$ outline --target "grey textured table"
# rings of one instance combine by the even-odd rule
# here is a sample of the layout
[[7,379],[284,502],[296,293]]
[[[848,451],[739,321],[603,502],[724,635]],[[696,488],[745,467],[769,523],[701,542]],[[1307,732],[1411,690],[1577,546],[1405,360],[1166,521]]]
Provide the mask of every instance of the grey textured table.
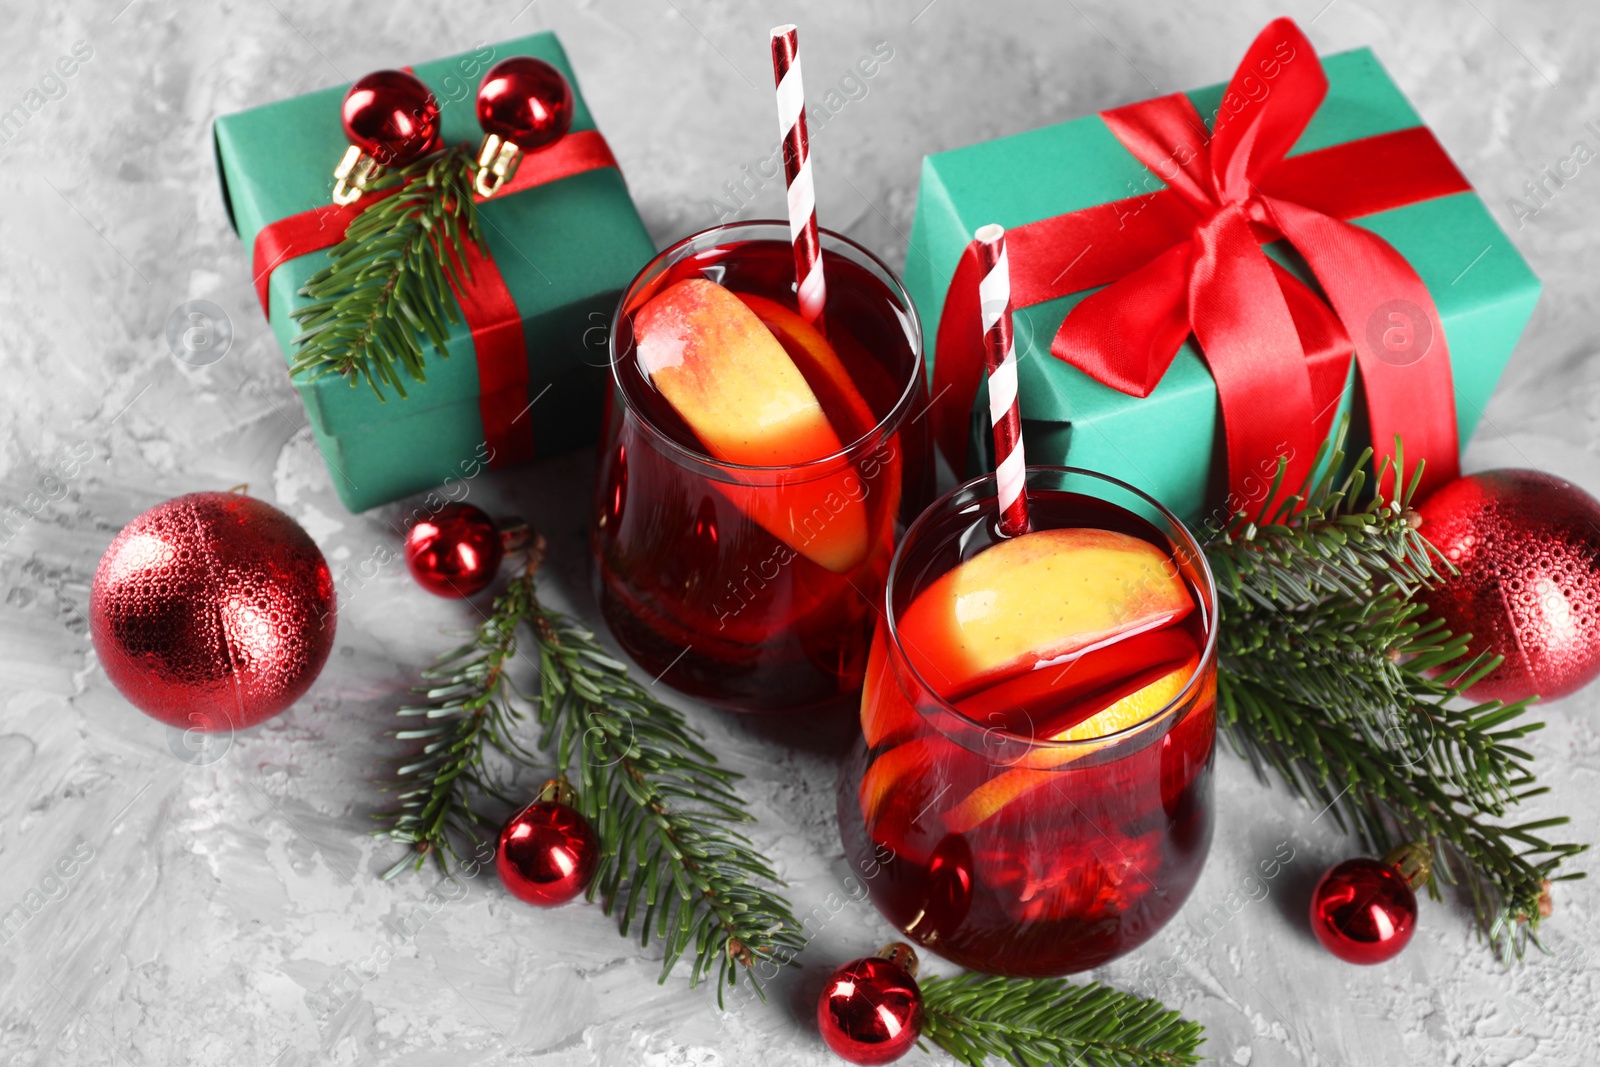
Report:
[[[442,899],[431,876],[379,883],[393,852],[367,837],[390,708],[449,631],[472,623],[472,607],[425,596],[396,563],[344,584],[337,650],[314,689],[287,714],[195,762],[176,735],[128,707],[97,666],[84,622],[89,582],[100,553],[123,522],[166,496],[243,482],[305,524],[338,570],[354,575],[395,548],[397,507],[351,517],[337,502],[251,292],[248,259],[225,222],[213,171],[208,124],[216,114],[545,27],[559,30],[658,243],[705,226],[734,208],[726,189],[769,152],[775,129],[764,31],[791,18],[803,24],[808,96],[841,102],[815,140],[822,220],[903,263],[921,154],[1224,78],[1274,5],[949,0],[801,5],[645,2],[338,5],[266,0],[184,5],[147,0],[41,5],[8,0],[0,49],[0,112],[23,103],[28,121],[0,129],[0,502],[31,514],[0,551],[0,912],[40,892],[45,902],[0,948],[0,1060],[8,1064],[710,1064],[830,1062],[807,1018],[821,970],[876,945],[888,931],[869,905],[841,898],[845,867],[832,818],[833,759],[842,733],[818,739],[692,709],[717,751],[747,775],[759,841],[774,857],[813,933],[809,968],[784,974],[771,1002],[719,1015],[708,992],[655,981],[658,957],[618,938],[597,909],[528,910],[483,878]],[[1456,906],[1424,903],[1420,935],[1399,960],[1370,970],[1340,965],[1311,942],[1302,914],[1316,873],[1353,850],[1328,823],[1222,756],[1215,848],[1194,900],[1156,940],[1095,976],[1128,987],[1165,972],[1160,995],[1209,1027],[1208,1055],[1225,1064],[1593,1064],[1600,1021],[1600,882],[1559,886],[1545,956],[1507,970],[1491,959]],[[1467,467],[1539,466],[1600,492],[1600,336],[1590,263],[1600,237],[1600,179],[1587,164],[1535,204],[1523,185],[1600,138],[1599,15],[1585,2],[1303,0],[1288,6],[1323,52],[1371,43],[1547,282],[1545,298],[1467,454]],[[593,620],[582,535],[592,462],[581,453],[479,480],[471,498],[495,512],[523,512],[552,536],[551,598]],[[1553,792],[1533,812],[1574,814],[1577,840],[1600,838],[1600,688],[1546,708],[1551,726],[1531,743]],[[226,309],[233,337],[225,359],[200,369],[174,359],[165,337],[170,313],[202,297]],[[782,213],[781,182],[754,189],[740,217]],[[893,53],[870,80],[846,79],[881,40]],[[1274,881],[1250,881],[1260,860],[1287,848],[1294,857]],[[68,79],[45,77],[81,40],[93,52]],[[73,858],[72,878],[43,881],[60,858]]]

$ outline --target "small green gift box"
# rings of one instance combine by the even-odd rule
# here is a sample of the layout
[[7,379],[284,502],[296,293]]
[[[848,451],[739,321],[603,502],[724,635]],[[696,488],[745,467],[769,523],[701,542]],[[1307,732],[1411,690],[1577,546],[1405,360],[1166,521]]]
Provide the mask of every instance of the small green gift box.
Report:
[[[1305,92],[1308,121],[1269,178],[1320,186],[1310,194],[1334,208],[1357,201],[1366,178],[1399,187],[1414,183],[1424,193],[1341,213],[1340,220],[1385,239],[1426,287],[1449,345],[1444,381],[1453,381],[1454,421],[1444,409],[1440,468],[1454,466],[1518,340],[1538,299],[1540,283],[1369,49],[1318,59],[1293,24],[1281,19],[1262,33],[1233,82],[1187,93],[1193,112],[1175,96],[1164,113],[1121,116],[1155,101],[925,157],[905,274],[905,282],[929,328],[929,359],[934,397],[951,384],[942,443],[954,466],[985,466],[991,454],[987,391],[969,366],[964,385],[949,366],[940,316],[961,306],[951,280],[967,269],[974,229],[993,222],[1012,230],[1066,215],[1086,221],[1076,243],[1051,249],[1050,271],[1067,274],[1117,249],[1119,226],[1155,224],[1138,212],[1180,211],[1168,182],[1187,161],[1182,150],[1157,179],[1112,129],[1135,141],[1169,114],[1193,114],[1200,150],[1220,151],[1219,114],[1250,122],[1253,107],[1280,107],[1326,72],[1326,97]],[[1218,385],[1187,324],[1171,340],[1188,337],[1143,397],[1103,383],[1051,351],[1068,313],[1113,279],[1101,276],[1093,284],[1020,304],[1014,312],[1015,349],[1027,461],[1087,468],[1123,479],[1150,493],[1189,521],[1216,515],[1231,483]],[[1368,433],[1362,389],[1372,392],[1369,366],[1359,356],[1330,380],[1335,403],[1322,405],[1318,430],[1351,412],[1357,448]],[[1383,304],[1367,321],[1333,327],[1346,354],[1361,338],[1384,362],[1383,344],[1408,342],[1411,328],[1429,329],[1425,315],[1414,322]],[[1287,240],[1260,245],[1267,256],[1324,302],[1324,280]],[[1435,398],[1403,376],[1390,388],[1388,420],[1410,442],[1407,404],[1420,411]],[[1332,158],[1378,160],[1382,166],[1339,165],[1351,182],[1301,180]],[[1274,220],[1251,193],[1273,193],[1252,188],[1241,193],[1248,223]],[[1012,291],[1039,291],[1054,281],[1049,274],[1018,284],[1013,245]],[[1159,264],[1148,271],[1146,293],[1160,287]],[[1257,420],[1276,416],[1269,402],[1251,409]],[[1236,300],[1232,314],[1245,319],[1256,309]]]
[[[449,327],[445,359],[424,342],[426,382],[407,382],[404,399],[387,389],[382,399],[363,381],[296,375],[294,380],[340,499],[355,512],[491,467],[591,443],[598,428],[608,364],[608,326],[619,294],[656,251],[581,94],[566,54],[554,34],[547,32],[416,66],[412,72],[432,89],[440,105],[442,142],[477,144],[483,135],[474,113],[478,82],[492,65],[511,56],[534,56],[555,65],[572,84],[575,110],[571,131],[560,142],[523,159],[519,180],[557,154],[584,162],[555,169],[553,179],[519,190],[508,188],[478,207],[492,266],[473,275],[472,314]],[[328,217],[334,170],[348,146],[339,115],[348,86],[337,86],[219,118],[213,132],[223,191],[234,227],[253,256],[257,285],[282,351],[290,358],[300,328],[291,313],[306,302],[299,290],[328,261],[327,240],[313,240],[308,253],[303,235]]]

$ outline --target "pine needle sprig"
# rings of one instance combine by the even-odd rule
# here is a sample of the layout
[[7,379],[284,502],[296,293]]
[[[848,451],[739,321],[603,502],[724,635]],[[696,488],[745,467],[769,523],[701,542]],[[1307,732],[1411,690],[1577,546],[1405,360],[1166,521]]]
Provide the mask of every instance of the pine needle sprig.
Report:
[[1202,1026],[1155,1002],[1093,983],[1079,986],[1053,979],[1015,979],[967,974],[952,978],[934,977],[921,981],[924,1010],[923,1036],[969,1067],[982,1067],[993,1058],[1022,1067],[1052,1067],[1059,1064],[1080,1064],[1084,1067],[1173,1067],[1197,1064],[1204,1035]]
[[1304,708],[1320,709],[1321,717],[1350,731],[1354,738],[1392,764],[1411,767],[1447,785],[1486,814],[1500,816],[1528,777],[1531,756],[1516,743],[1544,725],[1524,718],[1527,701],[1507,706],[1492,702],[1466,706],[1459,704],[1460,688],[1425,673],[1437,664],[1479,673],[1488,661],[1467,657],[1467,635],[1450,635],[1438,619],[1421,619],[1425,606],[1389,593],[1367,601],[1337,600],[1315,611],[1315,621],[1246,610],[1230,614],[1221,667],[1232,685],[1256,684],[1261,692],[1276,694]]
[[514,579],[500,596],[470,642],[442,655],[423,675],[424,684],[413,690],[417,700],[398,709],[396,715],[412,722],[392,734],[397,740],[425,742],[419,754],[401,763],[386,786],[397,794],[397,809],[380,817],[388,824],[379,834],[408,846],[411,851],[382,875],[389,880],[409,865],[418,870],[431,855],[442,873],[449,874],[451,862],[461,863],[460,847],[477,847],[484,839],[482,827],[492,836],[495,826],[481,811],[482,796],[513,804],[486,769],[485,758],[491,748],[518,766],[535,768],[547,763],[516,740],[515,730],[525,714],[512,701],[513,692],[506,671],[518,655],[521,626],[539,610],[530,575]]
[[[1326,808],[1343,829],[1356,831],[1373,854],[1381,854],[1407,840],[1427,840],[1433,845],[1435,878],[1463,887],[1486,938],[1503,957],[1520,956],[1529,940],[1535,939],[1548,882],[1584,877],[1582,873],[1558,873],[1561,862],[1585,850],[1586,846],[1549,842],[1541,832],[1569,822],[1565,816],[1504,826],[1467,797],[1441,784],[1430,772],[1297,705],[1233,679],[1224,679],[1219,671],[1219,713],[1234,727],[1229,733],[1235,747],[1260,770],[1269,768],[1320,809]],[[1507,808],[1545,792],[1530,773],[1518,781]]]
[[367,188],[368,205],[351,222],[343,240],[329,252],[330,264],[312,276],[300,292],[310,301],[291,313],[303,331],[295,337],[291,373],[313,379],[336,374],[355,384],[362,379],[384,400],[386,387],[406,398],[405,377],[419,383],[426,381],[423,340],[444,359],[449,325],[462,319],[452,290],[471,277],[465,259],[468,241],[487,253],[473,195],[471,150],[466,146],[453,146],[440,153],[387,173]]
[[[484,767],[491,750],[520,766],[549,774],[576,772],[577,805],[593,827],[603,849],[588,894],[618,921],[619,933],[664,943],[661,982],[687,956],[692,987],[716,974],[719,1005],[743,972],[760,994],[753,966],[762,960],[788,961],[804,947],[804,937],[774,869],[739,827],[754,821],[736,787],[741,775],[721,766],[683,715],[631,678],[625,665],[604,652],[590,631],[540,603],[534,581],[544,544],[535,534],[526,567],[495,600],[473,641],[445,655],[425,674],[418,701],[399,710],[399,716],[424,722],[395,731],[397,739],[425,742],[422,752],[399,767],[390,785],[400,801],[379,832],[411,849],[384,877],[433,858],[447,875],[467,844],[479,845],[481,828],[498,825],[480,810],[487,799],[509,808],[517,803]],[[539,666],[538,690],[525,697],[513,689],[507,671],[519,656]],[[528,747],[517,734],[531,716],[541,735]]]
[[636,925],[642,945],[653,935],[665,943],[662,982],[681,957],[692,956],[691,986],[717,971],[718,997],[758,960],[786,961],[804,948],[804,937],[787,901],[767,886],[781,884],[775,871],[738,827],[753,820],[733,785],[741,776],[718,765],[679,711],[661,702],[597,645],[593,633],[564,616],[547,612],[534,621],[541,663],[540,719],[546,731],[541,747],[554,747],[561,767],[577,760],[580,804],[606,846],[590,890],[626,937]]
[[[1407,505],[1418,483],[1421,467],[1401,496],[1363,503],[1373,451],[1368,447],[1347,469],[1342,443],[1348,427],[1342,422],[1333,439],[1319,449],[1308,484],[1293,494],[1282,493],[1282,468],[1255,521],[1238,513],[1209,547],[1218,584],[1231,598],[1277,614],[1319,606],[1334,598],[1365,599],[1378,581],[1407,598],[1438,580],[1432,561],[1439,555],[1420,533],[1418,521]],[[1387,460],[1377,469],[1375,483],[1382,486],[1391,468]]]
[[1568,822],[1564,817],[1506,826],[1502,821],[1516,805],[1542,793],[1520,742],[1544,723],[1526,718],[1527,703],[1467,702],[1463,692],[1500,662],[1468,651],[1469,634],[1453,635],[1414,596],[1438,582],[1447,563],[1430,543],[1410,502],[1420,479],[1420,466],[1405,483],[1401,459],[1374,471],[1378,487],[1393,473],[1394,496],[1366,492],[1370,448],[1346,466],[1343,425],[1312,466],[1317,472],[1297,494],[1282,496],[1281,473],[1256,522],[1241,514],[1207,548],[1220,599],[1218,711],[1234,746],[1262,774],[1271,771],[1381,854],[1402,841],[1427,838],[1442,880],[1464,884],[1483,933],[1503,956],[1519,955],[1535,935],[1548,882],[1582,875],[1558,872],[1561,864],[1585,846],[1549,842],[1542,832]]

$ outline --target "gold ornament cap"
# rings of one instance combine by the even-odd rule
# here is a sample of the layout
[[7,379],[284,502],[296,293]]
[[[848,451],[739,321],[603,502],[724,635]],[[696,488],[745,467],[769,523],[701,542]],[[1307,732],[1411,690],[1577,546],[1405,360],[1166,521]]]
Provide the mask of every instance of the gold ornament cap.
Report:
[[914,979],[917,975],[919,967],[919,959],[914,949],[908,943],[896,941],[885,945],[874,954],[901,968],[909,976]]
[[1383,863],[1392,867],[1402,876],[1413,891],[1419,890],[1430,882],[1432,870],[1432,847],[1426,839],[1420,839],[1397,846],[1384,856]]
[[334,172],[335,184],[332,196],[333,202],[341,206],[351,204],[360,198],[365,188],[384,173],[384,167],[374,158],[352,143],[348,148]]
[[535,799],[536,803],[553,801],[568,807],[576,807],[577,794],[564,774],[548,781],[542,785]]
[[513,179],[524,152],[518,145],[495,134],[486,134],[478,155],[474,186],[478,194],[486,199],[493,196],[503,184]]

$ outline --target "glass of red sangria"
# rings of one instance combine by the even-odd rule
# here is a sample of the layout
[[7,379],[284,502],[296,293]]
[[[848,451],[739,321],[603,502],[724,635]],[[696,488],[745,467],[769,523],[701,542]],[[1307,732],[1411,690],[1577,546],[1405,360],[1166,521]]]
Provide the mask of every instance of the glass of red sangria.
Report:
[[998,532],[993,475],[966,483],[937,501],[911,526],[890,567],[884,615],[871,646],[861,706],[862,735],[840,785],[839,814],[844,843],[882,913],[910,938],[969,969],[1016,976],[1052,976],[1094,968],[1148,940],[1178,910],[1198,879],[1212,835],[1212,772],[1215,740],[1216,594],[1200,545],[1173,515],[1132,486],[1087,471],[1030,466],[1026,475],[1031,531],[1009,539]]
[[920,327],[911,300],[891,270],[855,242],[823,229],[820,240],[828,294],[820,323],[812,325],[797,310],[789,223],[750,221],[705,231],[668,248],[641,272],[621,299],[611,332],[612,383],[604,417],[592,537],[598,602],[613,635],[646,672],[708,703],[743,711],[791,711],[825,704],[858,691],[895,542],[934,493]]

